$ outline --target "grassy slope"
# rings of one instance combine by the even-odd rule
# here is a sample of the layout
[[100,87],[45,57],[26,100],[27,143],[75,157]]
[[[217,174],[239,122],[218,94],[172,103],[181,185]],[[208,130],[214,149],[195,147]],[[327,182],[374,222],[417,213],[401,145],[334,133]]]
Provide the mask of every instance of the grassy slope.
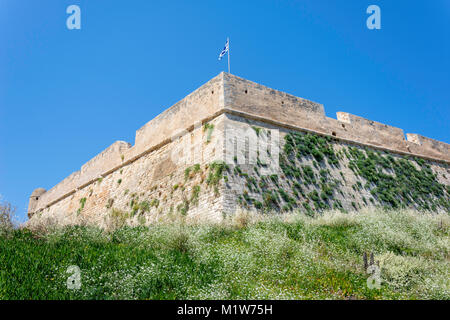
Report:
[[[245,226],[246,217],[242,216],[233,223],[222,226],[188,226],[180,224],[160,225],[149,228],[123,228],[108,234],[94,228],[74,227],[56,230],[44,236],[38,236],[23,230],[0,236],[0,299],[227,299],[322,299],[326,298],[337,299],[353,298],[364,299],[450,299],[449,229],[450,219],[448,215],[435,216],[415,214],[407,211],[385,212],[373,211],[354,214],[330,212],[314,220],[303,215],[292,216],[287,219],[269,218]],[[362,252],[374,252],[376,260],[380,261],[382,282],[381,289],[368,289],[366,282],[368,276],[363,267]],[[78,265],[82,271],[82,287],[79,291],[66,289],[67,269],[71,265]]]

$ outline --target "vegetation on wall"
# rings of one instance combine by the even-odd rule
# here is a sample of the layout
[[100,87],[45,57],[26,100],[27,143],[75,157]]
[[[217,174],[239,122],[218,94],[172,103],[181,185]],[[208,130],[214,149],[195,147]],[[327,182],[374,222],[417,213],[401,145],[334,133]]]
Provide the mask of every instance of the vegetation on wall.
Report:
[[[262,213],[274,211],[283,212],[298,210],[310,215],[330,209],[337,209],[343,211],[356,210],[369,206],[377,206],[385,208],[411,208],[434,211],[443,210],[450,211],[450,187],[440,183],[428,160],[417,158],[400,157],[384,152],[361,147],[346,145],[331,137],[325,137],[308,133],[290,131],[285,134],[279,157],[279,164],[281,171],[277,174],[266,175],[260,174],[267,165],[260,160],[259,153],[255,165],[239,165],[235,156],[233,165],[220,161],[214,161],[204,166],[204,173],[200,164],[195,164],[184,169],[184,181],[178,181],[172,186],[169,194],[162,197],[157,184],[152,187],[150,196],[146,196],[141,199],[134,193],[130,194],[129,209],[129,216],[142,215],[153,212],[150,208],[158,208],[160,201],[166,202],[167,197],[178,199],[178,204],[174,204],[176,211],[184,215],[193,207],[197,205],[200,196],[201,184],[206,183],[205,190],[213,189],[215,195],[219,197],[222,180],[225,190],[234,184],[243,186],[241,193],[236,196],[238,204],[245,209],[254,208]],[[258,136],[264,133],[264,128],[252,126]],[[111,198],[105,206],[109,209],[113,209],[113,201]],[[213,126],[205,123],[204,130],[211,130]],[[82,212],[85,199],[76,212]],[[118,179],[116,183],[120,186],[122,179]],[[124,193],[125,196],[129,194],[128,188]],[[349,174],[350,170],[354,173],[353,177]]]
[[224,172],[228,172],[229,170],[229,165],[222,161],[215,161],[209,164],[209,173],[206,182],[209,186],[213,186],[216,196],[220,195],[219,194],[219,190],[218,186],[219,182],[223,177],[224,179]]
[[84,209],[85,205],[87,199],[84,197],[82,198],[81,198],[79,202],[80,204],[80,206],[78,210],[77,209],[77,214],[80,214],[83,209]]
[[[445,186],[439,182],[428,161],[419,158],[409,159],[400,157],[396,158],[386,152],[376,151],[365,148],[344,145],[336,152],[335,147],[335,139],[331,137],[323,137],[314,134],[295,132],[288,132],[284,138],[284,142],[279,159],[280,167],[283,175],[260,176],[258,168],[264,165],[258,160],[253,171],[257,174],[250,174],[243,171],[239,166],[235,165],[233,172],[236,179],[245,179],[243,183],[246,187],[237,201],[244,208],[254,207],[259,210],[268,211],[276,210],[289,211],[297,208],[309,214],[333,208],[345,211],[349,209],[357,210],[365,206],[378,206],[386,208],[411,208],[435,211],[439,209],[450,211],[450,186]],[[343,168],[352,170],[358,180],[352,187],[353,191],[360,193],[364,191],[371,195],[367,198],[361,195],[362,202],[358,204],[354,194],[344,194],[342,187],[347,184],[347,180],[342,172]],[[331,175],[331,170],[339,171],[339,177]],[[339,198],[346,199],[347,204],[346,209]]]
[[363,179],[365,189],[369,190],[375,199],[379,200],[383,205],[395,208],[412,206],[419,209],[436,211],[438,207],[445,209],[450,212],[450,205],[448,189],[442,184],[438,182],[436,174],[432,170],[430,166],[425,160],[417,158],[413,159],[419,167],[418,170],[411,161],[404,158],[396,159],[388,153],[375,152],[366,148],[364,151],[354,147],[349,147],[347,155],[349,159],[349,168],[359,177]]
[[[174,210],[181,215],[186,215],[191,207],[198,205],[201,191],[201,184],[206,183],[206,187],[212,187],[216,196],[219,196],[219,185],[221,180],[227,181],[227,173],[229,173],[229,166],[222,161],[215,161],[205,165],[206,172],[204,174],[200,164],[195,164],[184,169],[184,183],[180,182],[176,183],[171,187],[170,198],[172,199],[175,193],[179,193],[177,197],[181,197],[181,201],[170,211]],[[136,193],[132,193],[128,196],[130,197],[129,206],[130,210],[128,216],[132,217],[138,214],[141,216],[151,212],[151,208],[158,208],[161,201],[157,198],[141,201]],[[161,195],[161,191],[158,191],[160,186],[156,185],[150,189],[151,194],[157,194]],[[118,209],[112,208],[113,200],[106,205],[108,209]],[[190,188],[189,185],[191,181],[197,181],[197,183]],[[128,194],[130,190],[127,189],[124,195]],[[140,195],[145,196],[145,192]],[[162,198],[165,200],[167,195]],[[200,177],[195,178],[198,174]],[[142,222],[146,222],[143,218]]]
[[207,132],[206,133],[206,143],[209,143],[211,140],[212,133],[214,128],[214,125],[209,123],[205,123],[203,127],[203,131]]

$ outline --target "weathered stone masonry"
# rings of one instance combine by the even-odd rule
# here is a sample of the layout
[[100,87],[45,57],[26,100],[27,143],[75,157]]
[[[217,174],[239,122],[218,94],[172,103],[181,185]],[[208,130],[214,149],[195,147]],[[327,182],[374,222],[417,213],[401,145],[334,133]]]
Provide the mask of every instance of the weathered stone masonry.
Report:
[[[331,138],[336,151],[353,146],[392,154],[396,158],[423,158],[436,174],[436,182],[448,187],[450,176],[448,165],[450,161],[450,145],[415,134],[407,134],[406,141],[403,130],[343,112],[337,112],[337,119],[326,117],[323,105],[287,94],[226,73],[221,73],[149,122],[137,131],[134,145],[121,141],[116,142],[57,185],[47,191],[41,188],[34,190],[30,198],[28,213],[29,217],[37,213],[44,215],[50,212],[63,215],[74,214],[91,217],[114,210],[145,211],[148,215],[174,213],[205,216],[217,219],[234,210],[237,202],[249,208],[257,207],[262,197],[254,193],[250,203],[241,200],[242,196],[250,198],[252,191],[245,188],[248,182],[231,173],[234,169],[229,167],[223,175],[229,175],[228,181],[211,181],[211,163],[225,160],[224,126],[272,128],[280,130],[283,141],[289,133],[302,132]],[[346,183],[340,189],[348,189],[348,195],[359,178],[345,168],[351,161],[343,161],[343,167],[331,167],[320,164],[323,170],[327,169],[332,177],[346,177]],[[338,200],[345,208],[349,208],[362,198],[366,202],[364,191],[360,190],[350,199],[342,193]],[[303,159],[303,165],[311,165],[318,174],[320,167],[310,155]],[[305,198],[299,196],[297,203],[305,202]],[[144,209],[136,207],[138,203],[144,203]],[[448,201],[448,194],[444,192],[444,201]],[[189,141],[189,151],[184,147]]]

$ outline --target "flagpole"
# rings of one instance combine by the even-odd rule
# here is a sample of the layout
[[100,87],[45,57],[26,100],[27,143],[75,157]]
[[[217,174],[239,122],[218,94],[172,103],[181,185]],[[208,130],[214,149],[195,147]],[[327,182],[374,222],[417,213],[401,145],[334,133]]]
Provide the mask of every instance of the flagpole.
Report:
[[227,36],[228,48],[228,73],[230,73],[230,44],[229,39]]

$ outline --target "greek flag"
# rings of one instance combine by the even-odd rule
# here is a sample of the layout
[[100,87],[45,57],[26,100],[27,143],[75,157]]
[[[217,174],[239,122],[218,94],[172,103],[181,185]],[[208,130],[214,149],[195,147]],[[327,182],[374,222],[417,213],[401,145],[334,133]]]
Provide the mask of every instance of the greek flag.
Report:
[[229,40],[228,38],[224,48],[221,52],[219,56],[218,60],[221,60],[224,55],[229,51]]

